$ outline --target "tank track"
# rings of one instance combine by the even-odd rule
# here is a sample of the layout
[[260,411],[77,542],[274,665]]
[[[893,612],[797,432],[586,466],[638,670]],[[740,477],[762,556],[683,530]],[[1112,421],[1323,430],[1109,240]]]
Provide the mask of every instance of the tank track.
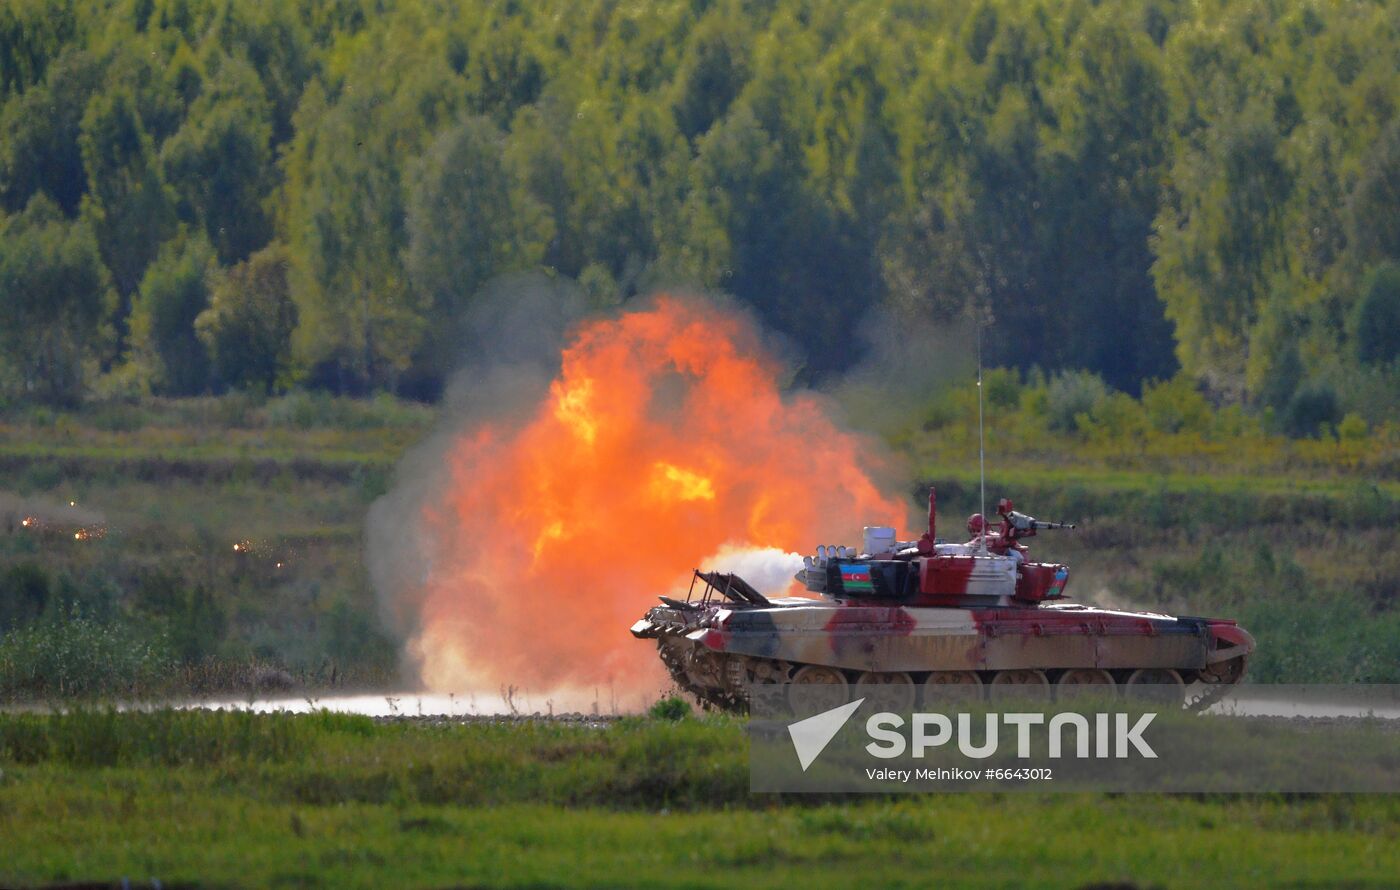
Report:
[[1226,695],[1230,688],[1241,681],[1246,670],[1247,656],[1240,656],[1209,667],[1201,672],[1197,679],[1204,687],[1202,692],[1187,698],[1185,708],[1190,711],[1199,713],[1207,709]]
[[[724,656],[677,637],[662,637],[657,640],[660,658],[677,690],[697,700],[703,708],[742,714],[748,711],[746,686],[753,682],[781,683],[789,681],[797,664],[745,656]],[[1183,709],[1195,713],[1203,712],[1220,700],[1244,677],[1246,657],[1242,656],[1204,669],[1195,678],[1203,688],[1194,694],[1184,694]],[[696,664],[704,659],[713,659],[716,664]],[[1183,693],[1191,687],[1187,682]]]

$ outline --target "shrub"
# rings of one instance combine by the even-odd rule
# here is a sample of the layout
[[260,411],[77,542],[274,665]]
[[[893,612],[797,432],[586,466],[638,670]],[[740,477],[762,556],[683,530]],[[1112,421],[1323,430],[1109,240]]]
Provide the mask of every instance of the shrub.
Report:
[[208,350],[219,379],[231,387],[271,392],[290,375],[291,339],[298,318],[297,308],[290,295],[289,276],[290,261],[284,248],[273,244],[230,269],[214,287],[208,308],[193,322],[198,336]]
[[381,429],[420,426],[432,410],[412,402],[399,400],[390,395],[381,393],[370,399],[361,399],[331,395],[327,393],[298,390],[267,402],[263,414],[267,425],[275,427],[292,427],[301,429],[330,428],[353,430]]
[[140,693],[164,678],[172,664],[163,638],[151,638],[122,622],[98,622],[75,609],[65,610],[44,621],[13,631],[0,639],[0,697],[91,696]]
[[1368,423],[1358,414],[1352,411],[1344,417],[1337,429],[1338,437],[1343,441],[1360,441],[1365,439],[1368,433]]
[[1145,425],[1144,413],[1140,404],[1125,393],[1115,392],[1097,403],[1091,414],[1087,412],[1077,416],[1083,432],[1091,432],[1094,436],[1115,440],[1134,437],[1140,435]]
[[152,367],[154,390],[173,395],[192,395],[202,392],[209,384],[210,366],[208,351],[195,334],[195,319],[208,307],[210,296],[209,282],[216,268],[213,248],[201,234],[182,235],[161,246],[156,258],[146,270],[132,307],[131,324],[132,338],[137,350]]
[[678,696],[669,696],[659,700],[648,709],[648,715],[654,719],[669,720],[679,720],[692,715],[692,709],[688,702]]
[[1388,364],[1400,357],[1400,264],[1387,263],[1376,268],[1368,278],[1364,294],[1357,307],[1355,320],[1357,356],[1361,363],[1375,365]]
[[1141,400],[1148,422],[1154,430],[1164,433],[1193,432],[1203,432],[1209,427],[1212,416],[1210,405],[1189,379],[1180,375],[1170,381],[1150,382],[1144,387]]
[[1047,418],[1051,428],[1063,432],[1075,432],[1079,427],[1078,419],[1080,415],[1092,416],[1095,410],[1109,395],[1110,389],[1099,376],[1087,371],[1064,371],[1052,378],[1047,389]]
[[1320,383],[1310,383],[1301,388],[1290,401],[1283,417],[1284,431],[1293,438],[1312,437],[1319,435],[1325,425],[1334,426],[1341,420],[1340,406],[1335,392],[1330,386]]
[[154,619],[153,624],[166,628],[166,635],[172,656],[185,666],[197,665],[207,660],[218,651],[225,640],[228,622],[225,606],[201,584],[191,584],[174,571],[159,569],[142,577],[136,592],[136,601],[142,611]]
[[984,372],[984,396],[988,407],[1005,408],[1014,408],[1020,400],[1021,388],[1018,374],[1013,369],[995,368]]
[[85,389],[85,368],[100,338],[102,320],[112,304],[107,273],[90,225],[85,221],[69,222],[62,210],[42,193],[34,197],[22,213],[9,218],[0,213],[0,358],[15,371],[18,396],[60,405],[78,404]]

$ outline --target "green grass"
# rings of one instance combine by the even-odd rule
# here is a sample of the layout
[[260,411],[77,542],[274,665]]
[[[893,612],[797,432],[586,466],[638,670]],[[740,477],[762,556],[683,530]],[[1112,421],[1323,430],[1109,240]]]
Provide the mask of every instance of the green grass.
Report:
[[633,886],[666,883],[684,886],[1079,886],[1124,881],[1136,886],[1392,886],[1400,865],[1400,800],[1393,796],[1247,797],[968,794],[838,800],[749,795],[743,727],[732,719],[622,720],[600,728],[553,724],[381,724],[355,717],[183,713],[121,714],[90,712],[58,717],[0,715],[0,836],[6,840],[0,884],[155,878],[214,886]]

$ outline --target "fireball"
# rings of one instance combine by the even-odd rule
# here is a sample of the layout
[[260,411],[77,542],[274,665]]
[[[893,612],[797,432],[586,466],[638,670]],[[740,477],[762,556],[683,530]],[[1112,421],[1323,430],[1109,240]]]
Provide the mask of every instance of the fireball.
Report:
[[609,687],[617,694],[659,690],[664,679],[653,654],[632,641],[627,628],[660,595],[686,583],[691,568],[807,552],[819,541],[847,540],[864,524],[899,525],[906,507],[877,488],[870,473],[882,463],[872,443],[837,426],[814,393],[785,394],[779,383],[781,365],[764,354],[749,323],[700,300],[661,296],[645,308],[581,324],[562,353],[559,371],[543,400],[516,426],[484,424],[459,431],[448,450],[445,480],[420,507],[418,536],[427,560],[416,602],[416,634],[409,645],[426,685],[436,690],[497,689],[508,685],[539,693]]

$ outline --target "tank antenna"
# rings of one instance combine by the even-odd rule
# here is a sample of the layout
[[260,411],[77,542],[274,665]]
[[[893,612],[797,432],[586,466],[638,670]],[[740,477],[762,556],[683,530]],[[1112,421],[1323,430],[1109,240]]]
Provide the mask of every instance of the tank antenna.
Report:
[[979,437],[980,514],[982,518],[982,530],[979,536],[979,555],[986,556],[988,552],[986,543],[987,527],[985,487],[985,448],[983,410],[982,344],[982,326],[980,317],[976,319],[977,339],[977,382]]

